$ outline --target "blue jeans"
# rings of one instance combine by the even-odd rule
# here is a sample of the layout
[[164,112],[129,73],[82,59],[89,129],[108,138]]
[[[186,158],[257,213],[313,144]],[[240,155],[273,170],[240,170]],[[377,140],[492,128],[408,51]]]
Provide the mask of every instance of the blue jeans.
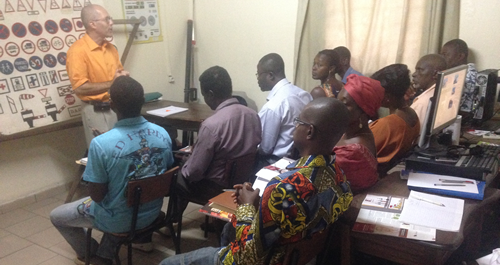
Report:
[[162,261],[159,265],[216,265],[221,264],[218,258],[217,252],[222,248],[206,247],[186,253],[172,256]]
[[[85,200],[89,199],[89,197],[84,198],[70,203],[64,204],[54,209],[50,214],[50,218],[52,223],[61,234],[75,251],[78,257],[85,257],[86,243],[86,228],[94,228],[93,226],[94,216],[91,215],[83,211],[78,211],[78,206],[82,204]],[[92,239],[91,246],[91,255],[97,255],[104,258],[113,260],[116,246],[119,239],[104,232],[101,241],[99,245],[95,239]]]

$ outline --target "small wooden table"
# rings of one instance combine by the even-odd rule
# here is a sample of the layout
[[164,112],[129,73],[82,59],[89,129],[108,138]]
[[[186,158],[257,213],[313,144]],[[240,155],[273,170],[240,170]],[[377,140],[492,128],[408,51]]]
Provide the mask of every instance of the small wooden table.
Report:
[[[467,244],[466,247],[473,247],[477,246],[482,227],[483,219],[483,214],[500,201],[500,190],[494,188],[486,187],[483,201],[465,199],[464,212],[460,230],[457,232],[450,232],[437,230],[436,235],[436,241],[432,242],[420,241],[388,236],[369,234],[350,231],[351,248],[354,250],[395,262],[406,264],[444,264],[453,252],[462,244]],[[368,190],[355,196],[350,208],[344,215],[343,220],[352,228],[366,194],[371,193],[387,194],[408,197],[410,192],[408,189],[406,180],[401,180],[399,176],[399,172],[395,172],[380,180],[377,184]]]
[[[169,126],[179,130],[188,131],[198,131],[201,124],[204,120],[211,116],[214,112],[209,106],[205,104],[193,103],[186,103],[167,100],[159,100],[144,104],[142,108],[141,114],[149,121],[162,126]],[[146,112],[149,111],[170,106],[172,105],[178,107],[188,108],[188,110],[184,112],[178,113],[164,117],[161,117],[149,114]]]

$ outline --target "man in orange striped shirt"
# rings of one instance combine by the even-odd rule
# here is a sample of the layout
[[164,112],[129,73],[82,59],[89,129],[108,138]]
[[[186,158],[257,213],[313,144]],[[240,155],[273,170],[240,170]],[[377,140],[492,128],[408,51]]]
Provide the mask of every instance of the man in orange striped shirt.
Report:
[[86,30],[86,34],[72,45],[68,51],[66,67],[72,87],[75,93],[82,101],[82,109],[81,113],[87,145],[88,146],[95,135],[108,130],[112,129],[117,120],[116,115],[109,107],[109,96],[108,91],[115,78],[123,75],[128,76],[129,72],[124,70],[119,58],[118,52],[114,46],[105,39],[113,36],[113,21],[106,10],[101,6],[97,5],[88,5],[83,8],[81,12],[81,19]]

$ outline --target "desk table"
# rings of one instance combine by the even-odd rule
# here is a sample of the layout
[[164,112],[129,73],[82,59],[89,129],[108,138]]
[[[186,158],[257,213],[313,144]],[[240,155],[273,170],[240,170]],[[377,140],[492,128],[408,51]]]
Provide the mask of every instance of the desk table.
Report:
[[[209,106],[205,104],[193,103],[186,103],[167,100],[159,100],[144,104],[142,108],[141,114],[149,121],[153,123],[157,124],[161,126],[169,126],[179,130],[188,131],[198,131],[201,124],[204,120],[211,116],[214,112]],[[173,114],[165,117],[161,117],[149,114],[146,112],[148,111],[167,107],[172,105],[178,107],[188,108],[188,110],[184,112]]]
[[[457,232],[450,232],[437,230],[436,235],[436,241],[432,242],[411,240],[402,238],[356,232],[350,231],[351,248],[354,250],[395,262],[406,264],[444,264],[453,252],[463,243],[468,247],[478,246],[478,242],[482,226],[483,214],[496,204],[500,199],[500,190],[494,188],[486,187],[483,201],[465,199],[464,212],[460,230]],[[377,184],[368,190],[355,196],[348,211],[344,215],[343,220],[352,228],[366,194],[387,194],[408,197],[410,192],[407,187],[407,181],[399,179],[400,172],[395,172],[380,180]]]

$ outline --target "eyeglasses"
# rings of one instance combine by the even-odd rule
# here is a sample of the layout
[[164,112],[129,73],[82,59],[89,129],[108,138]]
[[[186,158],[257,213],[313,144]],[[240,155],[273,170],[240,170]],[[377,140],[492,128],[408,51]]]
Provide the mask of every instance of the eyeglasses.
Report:
[[108,16],[102,19],[97,19],[92,21],[107,21],[105,22],[110,23],[113,19],[112,17]]
[[306,125],[315,127],[314,126],[314,125],[310,123],[305,122],[301,120],[297,117],[295,119],[294,117],[293,123],[294,121],[294,126],[297,127],[299,125]]

